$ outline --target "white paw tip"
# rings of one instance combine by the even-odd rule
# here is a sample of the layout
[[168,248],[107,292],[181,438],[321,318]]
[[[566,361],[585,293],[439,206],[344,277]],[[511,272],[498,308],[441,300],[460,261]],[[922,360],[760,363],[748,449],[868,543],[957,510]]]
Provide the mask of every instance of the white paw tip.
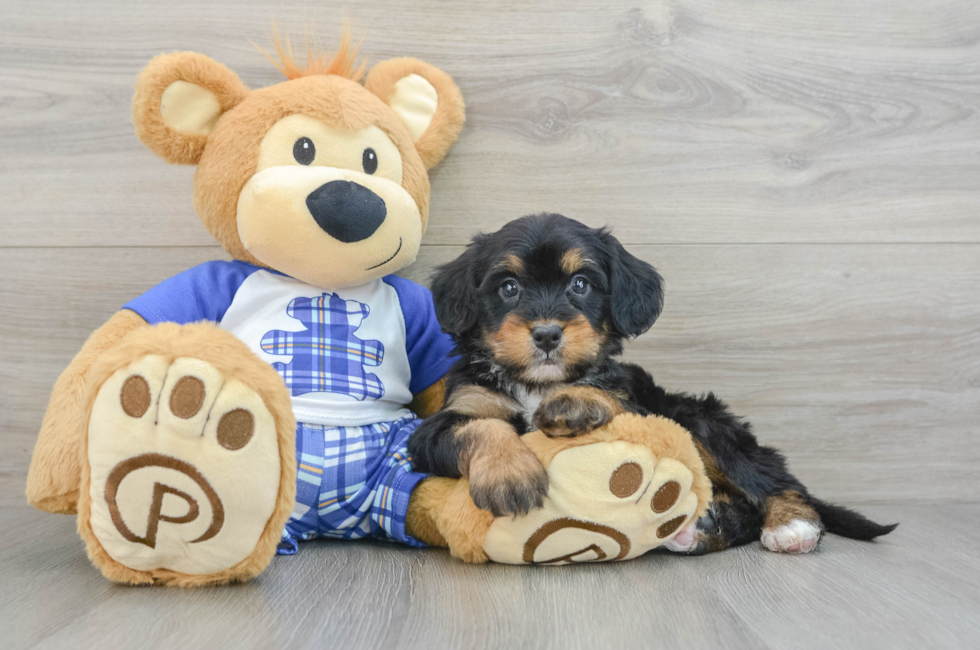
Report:
[[816,548],[821,534],[820,527],[815,523],[800,519],[793,519],[789,523],[773,529],[763,529],[761,540],[764,547],[770,551],[801,554],[810,552]]

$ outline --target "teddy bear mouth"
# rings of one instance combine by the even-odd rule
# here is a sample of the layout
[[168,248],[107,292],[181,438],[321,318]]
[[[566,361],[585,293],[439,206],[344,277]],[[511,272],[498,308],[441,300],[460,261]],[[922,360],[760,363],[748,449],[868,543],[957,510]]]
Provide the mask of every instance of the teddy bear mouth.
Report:
[[402,237],[399,237],[399,241],[398,246],[395,252],[388,258],[382,262],[378,264],[368,267],[364,270],[372,270],[384,265],[392,260],[397,256],[400,251],[402,247],[403,242]]

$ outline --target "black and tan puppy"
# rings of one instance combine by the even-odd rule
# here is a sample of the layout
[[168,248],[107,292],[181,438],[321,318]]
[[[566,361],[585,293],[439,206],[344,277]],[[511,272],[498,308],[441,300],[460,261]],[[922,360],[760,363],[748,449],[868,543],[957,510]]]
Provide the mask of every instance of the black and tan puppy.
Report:
[[876,524],[855,512],[816,500],[788,470],[778,451],[758,444],[749,427],[712,394],[703,397],[666,393],[642,368],[617,361],[624,340],[646,332],[658,317],[663,305],[662,279],[652,266],[630,255],[606,229],[596,230],[559,215],[545,214],[517,219],[494,234],[477,236],[460,258],[439,268],[432,284],[436,311],[443,328],[454,336],[461,357],[447,377],[445,409],[423,422],[408,444],[419,470],[446,477],[468,477],[474,503],[498,516],[523,513],[541,504],[547,490],[547,477],[536,457],[520,442],[519,435],[536,428],[551,436],[576,436],[603,425],[622,412],[663,415],[676,421],[692,432],[712,482],[714,501],[708,514],[669,542],[669,550],[701,554],[760,539],[769,550],[804,553],[814,549],[823,530],[858,539],[871,539],[895,528]]

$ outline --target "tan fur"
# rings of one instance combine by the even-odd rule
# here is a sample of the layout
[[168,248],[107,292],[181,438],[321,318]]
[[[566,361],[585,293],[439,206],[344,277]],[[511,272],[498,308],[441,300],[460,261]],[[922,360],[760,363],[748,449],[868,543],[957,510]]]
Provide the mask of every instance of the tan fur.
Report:
[[501,420],[507,420],[518,411],[518,406],[514,401],[501,394],[490,391],[485,388],[474,385],[466,385],[454,392],[447,405],[447,409],[476,418],[493,418]]
[[395,85],[399,80],[412,74],[417,74],[429,82],[438,92],[438,105],[435,114],[425,132],[414,144],[426,169],[430,169],[443,159],[451,145],[456,140],[465,120],[465,105],[460,91],[447,74],[436,68],[414,58],[393,59],[379,63],[369,72],[365,82],[365,88],[376,95],[386,104],[394,91]]
[[[484,339],[498,362],[523,368],[529,368],[536,360],[537,353],[531,334],[534,327],[556,321],[542,321],[526,322],[511,312],[504,319],[497,331],[484,333]],[[563,330],[563,339],[556,359],[566,367],[596,359],[606,336],[594,328],[585,316],[580,315],[566,323],[561,323]]]
[[164,123],[160,110],[162,95],[170,85],[177,81],[185,81],[202,87],[214,94],[222,110],[226,112],[238,105],[247,95],[248,90],[235,73],[223,65],[201,54],[190,52],[181,52],[157,56],[146,66],[137,79],[136,91],[132,106],[132,120],[138,137],[148,147],[168,162],[178,164],[198,164],[208,141],[208,135],[178,133]]
[[791,490],[786,490],[780,495],[767,498],[765,504],[765,515],[764,528],[771,530],[790,523],[793,519],[798,519],[819,524],[820,518],[813,508],[807,504],[798,492]]
[[492,418],[471,420],[454,430],[454,436],[462,442],[462,451],[459,461],[460,474],[480,483],[496,485],[516,477],[521,477],[536,469],[536,464],[528,453],[515,429],[507,422]]
[[419,393],[413,396],[413,399],[409,406],[410,410],[416,414],[419,418],[425,418],[439,411],[444,406],[446,387],[446,379],[444,377],[438,381]]
[[585,316],[580,314],[563,326],[562,360],[569,365],[573,365],[581,363],[594,361],[598,357],[601,347],[605,340],[605,336],[594,328]]
[[503,507],[513,507],[513,503],[505,505],[506,494],[521,494],[528,498],[543,497],[547,489],[547,478],[544,468],[534,455],[522,442],[516,431],[509,423],[495,419],[477,419],[456,428],[453,433],[460,442],[461,451],[458,463],[460,474],[469,481],[469,494],[476,505],[489,511],[507,512]]
[[273,40],[278,60],[260,48],[259,49],[289,80],[312,75],[335,75],[358,81],[363,75],[365,68],[364,62],[358,68],[354,67],[357,54],[363,39],[351,48],[352,38],[350,24],[345,22],[338,48],[333,54],[322,52],[314,36],[311,44],[310,34],[305,37],[307,60],[304,68],[297,63],[289,36],[282,37],[273,23]]
[[585,386],[567,386],[549,393],[540,405],[534,419],[534,424],[549,436],[558,437],[580,435],[588,432],[570,428],[568,420],[573,420],[585,410],[589,409],[605,414],[605,421],[610,421],[617,415],[626,412],[618,399],[597,388]]
[[524,270],[524,262],[516,255],[512,254],[508,254],[499,265],[502,268],[516,275],[522,273]]
[[693,442],[703,462],[705,469],[705,473],[712,485],[716,493],[725,493],[742,495],[748,498],[748,495],[738,488],[718,466],[716,461],[712,455],[708,452],[698,440],[694,439]]
[[488,530],[494,519],[492,513],[476,507],[471,498],[469,481],[461,479],[447,498],[438,514],[437,521],[450,547],[450,555],[469,563],[484,563],[488,561],[483,545]]
[[140,316],[130,310],[123,310],[113,315],[106,323],[92,334],[55,384],[34,450],[28,475],[26,493],[28,502],[36,508],[50,512],[68,514],[76,513],[81,479],[84,438],[87,427],[86,403],[89,373],[100,357],[115,346],[132,331],[147,324]]
[[123,566],[111,558],[99,542],[90,524],[91,506],[88,459],[85,454],[81,454],[81,481],[79,497],[78,531],[85,542],[90,560],[110,579],[131,584],[165,584],[175,586],[196,586],[248,580],[264,570],[273,557],[284,526],[294,506],[296,470],[294,441],[296,424],[288,391],[276,371],[269,365],[258,359],[241,341],[215,324],[203,323],[182,326],[172,323],[137,328],[111,349],[103,352],[90,371],[85,396],[84,423],[89,420],[92,405],[100,387],[114,373],[140,357],[152,354],[171,360],[181,357],[192,357],[209,363],[227,379],[237,379],[258,393],[272,415],[276,425],[280,463],[279,499],[252,555],[234,566],[221,572],[199,576],[180,573],[165,569],[139,571]]
[[582,249],[568,249],[562,256],[560,263],[560,267],[566,274],[571,275],[580,270],[583,264]]
[[492,350],[495,359],[502,362],[522,367],[528,367],[535,359],[535,350],[531,336],[531,326],[511,312],[504,319],[500,327],[496,331],[485,334],[485,339]]
[[448,546],[452,556],[469,563],[484,563],[489,560],[482,546],[494,518],[490,512],[477,508],[470,497],[468,480],[440,478],[428,478],[417,487],[411,500],[406,526],[410,535],[435,546]]
[[435,518],[442,509],[447,498],[457,482],[456,480],[438,477],[433,477],[420,482],[411,495],[405,523],[406,533],[410,536],[431,546],[445,547],[448,543],[440,532]]
[[724,492],[717,492],[717,491],[713,493],[713,502],[720,503],[731,504],[731,497],[728,493]]

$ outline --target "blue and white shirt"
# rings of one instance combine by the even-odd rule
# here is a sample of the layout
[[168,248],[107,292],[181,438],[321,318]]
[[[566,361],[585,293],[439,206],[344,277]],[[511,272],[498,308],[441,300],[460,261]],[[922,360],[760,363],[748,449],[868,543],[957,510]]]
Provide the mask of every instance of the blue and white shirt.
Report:
[[452,339],[442,332],[436,318],[430,291],[413,282],[397,276],[387,276],[354,288],[326,291],[273,271],[239,261],[211,261],[170,278],[124,306],[152,324],[163,322],[187,323],[213,321],[236,336],[280,373],[291,393],[295,416],[299,422],[332,426],[359,426],[396,420],[411,414],[406,406],[416,394],[442,378],[452,364]]

